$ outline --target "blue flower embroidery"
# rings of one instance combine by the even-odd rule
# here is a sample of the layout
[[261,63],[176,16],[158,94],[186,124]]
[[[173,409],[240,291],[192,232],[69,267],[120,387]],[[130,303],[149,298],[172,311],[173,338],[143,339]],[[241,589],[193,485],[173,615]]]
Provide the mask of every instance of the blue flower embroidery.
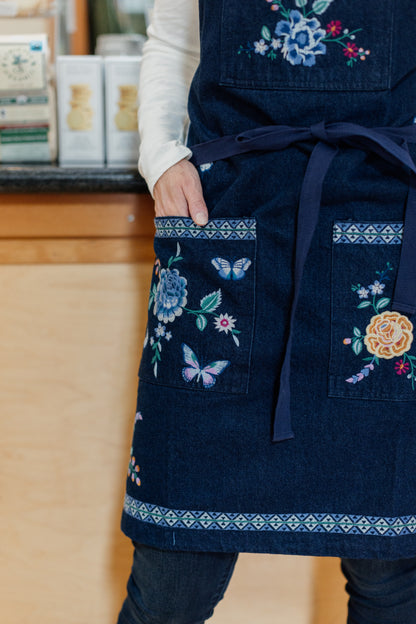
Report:
[[293,65],[298,65],[313,66],[316,62],[316,55],[322,54],[326,54],[326,45],[322,43],[322,39],[326,36],[326,31],[320,27],[320,22],[315,18],[309,19],[305,17],[297,10],[292,10],[289,15],[289,19],[279,21],[276,26],[275,33],[278,37],[283,37],[282,52],[285,58]]
[[154,313],[157,317],[159,321],[166,323],[175,321],[173,320],[182,314],[182,308],[187,304],[187,289],[186,291],[187,282],[186,278],[182,277],[177,269],[163,269],[160,272],[160,280],[155,295]]
[[[216,311],[222,303],[222,293],[221,288],[202,297],[199,309],[190,309],[186,307],[188,294],[187,288],[187,279],[179,274],[178,269],[171,269],[172,264],[183,260],[179,243],[177,243],[176,255],[169,258],[167,268],[161,268],[161,262],[157,258],[155,262],[155,274],[159,279],[159,284],[153,283],[149,299],[149,311],[153,305],[153,313],[160,323],[154,329],[155,336],[149,336],[149,328],[147,328],[144,343],[144,349],[149,343],[153,353],[152,362],[154,378],[157,378],[159,363],[162,359],[163,341],[169,342],[173,336],[171,331],[166,331],[166,326],[161,323],[173,322],[184,313],[195,316],[196,327],[202,332],[208,326],[208,319],[210,315],[215,318],[214,325],[217,330],[231,336],[236,346],[241,346],[238,336],[241,332],[235,328],[237,320],[227,313],[218,314]],[[241,263],[244,264],[244,272],[248,269],[252,262],[247,258],[242,258],[236,262],[234,279],[240,279]]]
[[246,53],[250,59],[253,54],[275,61],[279,56],[279,49],[284,59],[294,66],[313,67],[316,63],[316,56],[327,54],[327,44],[337,44],[342,50],[348,66],[352,67],[359,61],[365,61],[370,54],[370,50],[358,46],[355,42],[356,36],[362,29],[351,30],[344,27],[340,20],[333,19],[327,23],[320,17],[335,0],[313,0],[309,7],[309,0],[296,0],[296,5],[304,11],[288,9],[284,0],[266,0],[273,11],[278,11],[282,19],[277,22],[273,33],[269,26],[265,25],[261,28],[260,38],[256,41],[239,46],[238,54]]

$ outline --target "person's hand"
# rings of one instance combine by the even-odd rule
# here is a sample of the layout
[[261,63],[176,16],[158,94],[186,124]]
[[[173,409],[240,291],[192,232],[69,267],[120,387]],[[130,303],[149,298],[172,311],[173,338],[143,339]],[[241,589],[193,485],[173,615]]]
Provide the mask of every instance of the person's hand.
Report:
[[196,224],[201,226],[206,225],[208,218],[208,211],[203,196],[202,188],[197,170],[193,164],[186,160],[181,160],[166,171],[162,175],[155,184],[153,192],[155,200],[155,213],[156,217],[178,216],[191,217]]

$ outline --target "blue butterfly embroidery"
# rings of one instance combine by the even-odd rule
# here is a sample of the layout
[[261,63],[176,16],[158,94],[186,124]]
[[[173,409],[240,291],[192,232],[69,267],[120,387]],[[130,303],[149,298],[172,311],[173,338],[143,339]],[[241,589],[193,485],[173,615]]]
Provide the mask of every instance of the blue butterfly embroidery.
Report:
[[187,344],[182,344],[182,346],[184,361],[187,366],[182,369],[182,376],[186,382],[190,382],[196,378],[197,383],[202,380],[203,388],[210,388],[215,385],[217,376],[223,372],[229,365],[231,361],[223,360],[212,362],[203,368],[202,369],[195,354],[191,348]]
[[218,257],[211,260],[211,262],[216,269],[219,273],[220,277],[227,280],[233,279],[234,280],[239,280],[245,277],[246,272],[252,263],[250,259],[246,258],[241,258],[237,260],[233,263],[223,258]]

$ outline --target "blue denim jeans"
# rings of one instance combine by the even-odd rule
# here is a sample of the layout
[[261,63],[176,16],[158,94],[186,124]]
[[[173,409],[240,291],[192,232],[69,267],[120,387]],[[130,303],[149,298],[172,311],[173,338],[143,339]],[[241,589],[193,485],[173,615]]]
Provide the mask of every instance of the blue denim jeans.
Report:
[[[128,594],[119,616],[118,624],[202,624],[212,616],[215,607],[223,597],[233,572],[239,553],[222,553],[165,551],[136,543],[132,571],[127,587]],[[342,570],[347,580],[346,588],[350,598],[347,624],[416,624],[416,558],[391,561],[347,559],[341,561]]]

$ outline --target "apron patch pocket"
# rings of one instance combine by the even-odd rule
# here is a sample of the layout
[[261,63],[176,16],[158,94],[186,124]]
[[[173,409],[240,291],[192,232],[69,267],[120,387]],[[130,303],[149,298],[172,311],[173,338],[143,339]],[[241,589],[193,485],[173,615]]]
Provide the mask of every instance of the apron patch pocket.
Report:
[[221,68],[220,83],[227,86],[257,89],[362,90],[377,90],[386,89],[390,87],[392,26],[394,2],[390,0],[379,0],[376,12],[373,5],[357,0],[258,0],[248,9],[234,0],[223,0],[221,27]]
[[254,319],[256,239],[256,221],[251,218],[212,218],[205,227],[196,226],[190,218],[176,217],[155,218],[156,232],[154,245],[156,256],[150,293],[148,323],[139,374],[142,380],[163,385],[204,392],[247,393],[248,388]]
[[329,395],[335,397],[399,401],[416,401],[416,345],[413,325],[416,320],[391,309],[391,302],[400,257],[403,223],[356,223],[348,221],[335,223],[333,233],[333,253],[331,306],[332,312],[331,347],[329,378]]

